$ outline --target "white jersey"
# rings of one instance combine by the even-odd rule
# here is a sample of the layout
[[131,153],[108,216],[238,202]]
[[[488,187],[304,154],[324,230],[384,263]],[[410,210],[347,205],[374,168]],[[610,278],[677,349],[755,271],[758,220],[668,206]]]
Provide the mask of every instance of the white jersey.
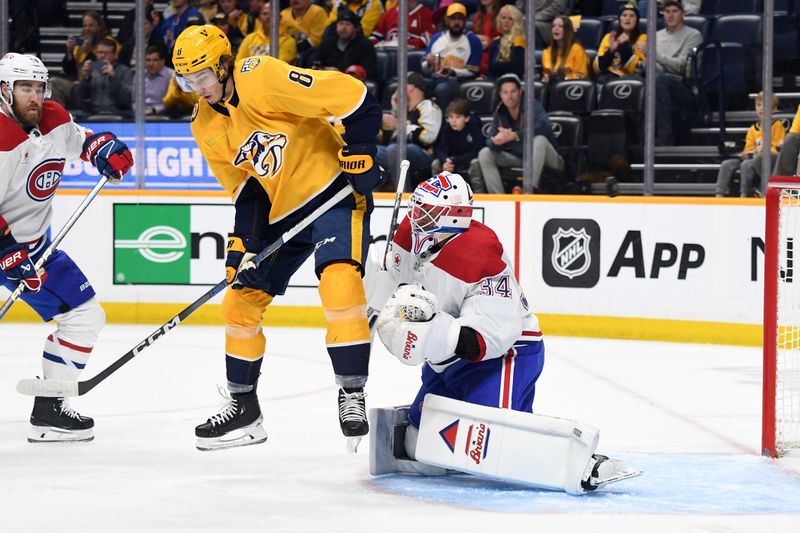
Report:
[[[399,225],[387,257],[388,269],[397,284],[406,283],[419,285],[437,296],[441,309],[456,318],[459,324],[473,329],[479,334],[485,344],[484,360],[504,356],[519,341],[541,341],[542,337],[537,318],[532,311],[514,274],[513,268],[496,235],[490,228],[477,221],[472,221],[469,230],[452,238],[439,250],[431,249],[426,254],[425,250],[433,239],[414,243],[408,216]],[[447,365],[431,365],[434,370],[441,373]]]
[[87,130],[73,122],[70,114],[59,104],[49,100],[44,102],[40,123],[28,133],[13,119],[0,111],[0,214],[8,223],[13,237],[19,242],[31,243],[39,239],[49,227],[52,215],[52,199],[60,182],[65,162],[80,157]]

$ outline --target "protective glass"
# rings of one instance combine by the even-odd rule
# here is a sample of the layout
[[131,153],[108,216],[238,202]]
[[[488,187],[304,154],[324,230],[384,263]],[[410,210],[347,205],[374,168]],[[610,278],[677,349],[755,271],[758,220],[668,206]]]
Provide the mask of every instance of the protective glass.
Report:
[[176,81],[181,89],[186,92],[195,92],[209,87],[220,81],[215,73],[210,67],[197,72],[183,75],[176,74]]

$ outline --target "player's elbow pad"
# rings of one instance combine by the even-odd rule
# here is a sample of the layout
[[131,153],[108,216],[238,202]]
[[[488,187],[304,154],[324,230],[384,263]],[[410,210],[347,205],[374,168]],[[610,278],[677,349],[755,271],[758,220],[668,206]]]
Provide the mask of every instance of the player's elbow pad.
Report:
[[341,148],[338,154],[341,169],[345,174],[356,192],[366,194],[379,187],[385,180],[385,171],[374,161],[378,150],[374,144],[365,143],[348,145]]

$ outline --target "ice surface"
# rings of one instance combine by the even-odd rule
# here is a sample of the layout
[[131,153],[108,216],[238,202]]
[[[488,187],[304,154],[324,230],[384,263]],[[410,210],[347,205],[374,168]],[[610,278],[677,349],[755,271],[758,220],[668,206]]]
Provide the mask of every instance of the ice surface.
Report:
[[[40,374],[40,351],[50,324],[0,324],[0,532],[266,531],[385,532],[431,531],[445,527],[447,531],[703,531],[800,531],[800,459],[772,461],[760,457],[761,350],[734,347],[547,337],[547,358],[533,407],[541,413],[585,420],[601,429],[600,451],[626,460],[646,472],[643,477],[609,486],[607,491],[576,497],[460,476],[433,479],[394,475],[370,478],[366,441],[357,455],[347,455],[336,417],[336,391],[321,329],[267,329],[268,344],[259,391],[269,438],[266,444],[216,452],[198,452],[194,447],[193,427],[217,411],[222,403],[215,386],[224,383],[223,328],[186,326],[176,328],[87,395],[73,400],[73,406],[96,420],[96,441],[82,445],[33,445],[25,442],[32,399],[15,393],[16,380]],[[367,403],[374,407],[409,403],[416,391],[419,369],[403,366],[378,346],[373,353]],[[97,373],[154,330],[154,326],[107,326],[85,371],[85,378]]]

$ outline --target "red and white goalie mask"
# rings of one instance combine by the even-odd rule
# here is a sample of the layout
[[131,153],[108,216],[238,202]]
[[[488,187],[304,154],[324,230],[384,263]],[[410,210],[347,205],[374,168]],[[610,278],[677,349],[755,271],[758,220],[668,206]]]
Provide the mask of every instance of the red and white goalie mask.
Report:
[[420,245],[426,236],[434,236],[434,234],[451,234],[462,233],[468,229],[472,220],[473,206],[473,195],[470,187],[466,181],[461,175],[444,172],[428,179],[418,185],[410,197],[409,202],[410,219],[413,233]]

